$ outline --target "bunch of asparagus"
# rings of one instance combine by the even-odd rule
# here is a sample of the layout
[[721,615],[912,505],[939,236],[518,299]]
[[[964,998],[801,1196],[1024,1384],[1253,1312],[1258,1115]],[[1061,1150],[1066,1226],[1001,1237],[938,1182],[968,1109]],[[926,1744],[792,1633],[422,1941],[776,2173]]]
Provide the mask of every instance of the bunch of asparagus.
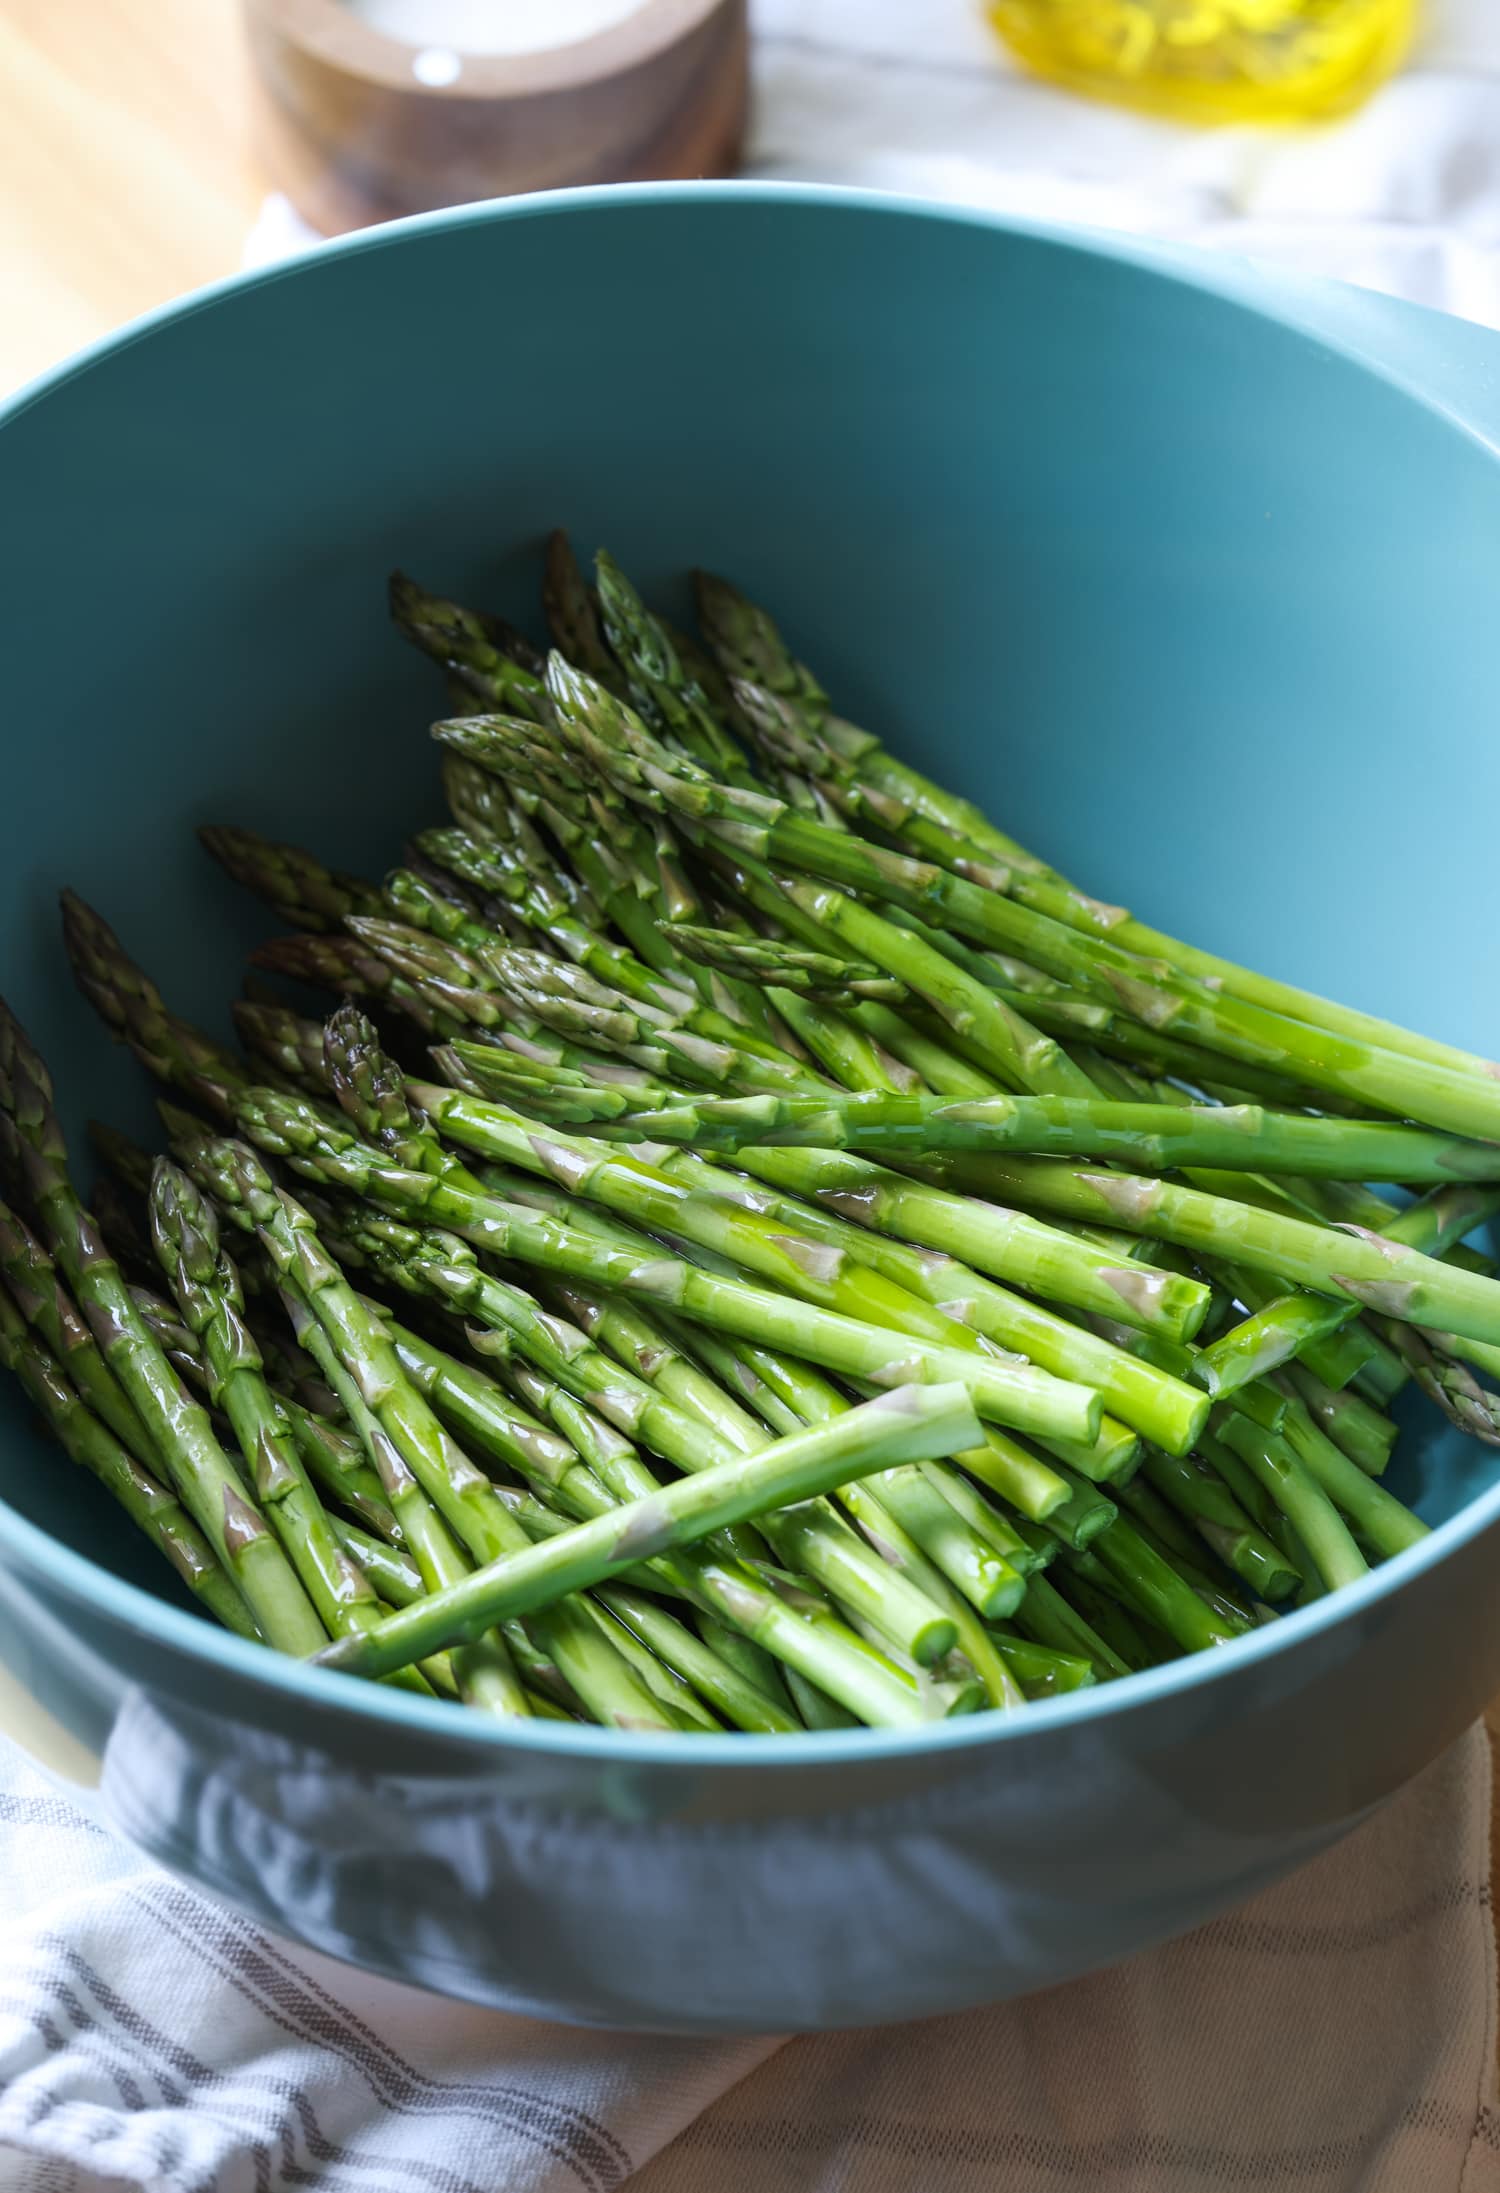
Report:
[[[1477,1438],[1500,1445],[1500,1283],[1466,1239],[1500,1203],[1500,1068],[1182,945],[1084,892],[838,714],[767,615],[718,578],[697,580],[701,639],[675,632],[602,554],[592,584],[559,534],[547,556],[545,655],[505,621],[392,582],[396,626],[444,670],[451,713],[435,726],[448,811],[379,884],[238,828],[205,829],[207,849],[292,928],[256,953],[227,1046],[180,1018],[97,913],[65,893],[64,934],[80,988],[161,1085],[162,1156],[99,1128],[92,1208],[76,1189],[45,1069],[12,1015],[0,1015],[0,1352],[63,1448],[101,1480],[219,1622],[289,1653],[494,1712],[687,1732],[905,1725],[1080,1688],[1231,1640],[1416,1543],[1425,1526],[1382,1485],[1408,1385]],[[325,1021],[298,1005],[309,986],[339,1001]]]

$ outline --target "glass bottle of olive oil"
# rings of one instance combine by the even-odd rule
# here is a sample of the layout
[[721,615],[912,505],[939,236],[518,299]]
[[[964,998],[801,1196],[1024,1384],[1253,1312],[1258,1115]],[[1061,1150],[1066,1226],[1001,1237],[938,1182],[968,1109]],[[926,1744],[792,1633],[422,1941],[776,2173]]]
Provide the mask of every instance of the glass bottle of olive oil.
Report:
[[992,21],[1031,69],[1071,89],[1202,122],[1291,120],[1332,114],[1353,107],[1400,64],[1412,36],[1417,0],[987,0]]

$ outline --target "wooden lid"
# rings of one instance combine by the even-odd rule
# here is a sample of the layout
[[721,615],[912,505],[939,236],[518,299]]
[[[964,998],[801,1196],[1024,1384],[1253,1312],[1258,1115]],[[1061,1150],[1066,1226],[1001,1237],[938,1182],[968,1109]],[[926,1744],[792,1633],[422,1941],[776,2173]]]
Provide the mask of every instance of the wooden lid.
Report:
[[340,0],[244,0],[247,27],[259,85],[259,120],[264,152],[273,177],[307,219],[327,233],[473,199],[587,183],[732,173],[744,131],[748,77],[747,0],[645,0],[629,16],[585,38],[540,53],[439,55],[452,80],[432,82],[435,42],[425,51],[375,29]]

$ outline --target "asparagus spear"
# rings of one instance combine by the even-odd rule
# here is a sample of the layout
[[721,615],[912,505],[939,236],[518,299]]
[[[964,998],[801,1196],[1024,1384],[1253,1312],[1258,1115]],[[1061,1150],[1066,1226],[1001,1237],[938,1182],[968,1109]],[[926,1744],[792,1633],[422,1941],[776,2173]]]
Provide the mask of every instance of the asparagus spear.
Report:
[[[965,873],[964,848],[970,847],[995,869],[1062,885],[1063,898],[1051,897],[1086,934],[1104,928],[1118,943],[1274,1012],[1357,1041],[1364,1041],[1463,1073],[1493,1077],[1491,1062],[1194,949],[1133,920],[1123,909],[1107,907],[1076,892],[1032,854],[995,828],[981,810],[892,758],[874,735],[830,715],[826,698],[809,671],[792,659],[770,619],[722,581],[700,574],[698,606],[714,650],[729,676],[765,689],[782,704],[767,729],[779,723],[818,741],[840,781],[860,786],[869,812],[888,828],[902,829],[911,817],[930,822],[953,842],[950,857],[958,874]],[[923,843],[943,859],[942,838],[924,837]],[[812,760],[805,744],[796,749],[802,767]]]
[[1024,1354],[1048,1372],[1096,1386],[1127,1421],[1175,1451],[1187,1452],[1207,1412],[1183,1383],[1123,1355],[958,1263],[911,1248],[697,1161],[689,1152],[662,1152],[662,1166],[649,1165],[638,1150],[624,1158],[600,1145],[552,1131],[543,1135],[516,1115],[456,1092],[415,1084],[411,1096],[447,1135],[471,1148],[560,1180],[570,1195],[582,1194],[644,1225],[722,1252],[807,1299],[951,1345],[977,1346],[969,1331]]
[[1220,1478],[1198,1459],[1179,1459],[1148,1450],[1142,1472],[1153,1488],[1187,1519],[1205,1543],[1259,1598],[1277,1604],[1291,1597],[1301,1586],[1301,1574],[1287,1561],[1273,1541],[1258,1529]]
[[327,1086],[322,1063],[322,1026],[285,1007],[239,998],[230,1006],[236,1029],[251,1060],[261,1062],[253,1077],[288,1083],[315,1097],[324,1094]]
[[1290,1384],[1315,1420],[1345,1453],[1371,1476],[1382,1475],[1397,1438],[1397,1428],[1392,1421],[1355,1394],[1327,1387],[1299,1362],[1293,1361],[1285,1369]]
[[531,715],[539,724],[549,721],[547,698],[537,672],[539,666],[522,636],[500,618],[479,614],[429,593],[406,575],[396,571],[388,582],[391,616],[401,634],[483,696],[489,704]]
[[[643,1440],[681,1469],[696,1473],[741,1451],[702,1422],[655,1395],[650,1387],[598,1354],[585,1335],[556,1317],[540,1317],[529,1296],[481,1273],[463,1245],[450,1238],[419,1236],[406,1229],[389,1229],[404,1234],[405,1273],[441,1299],[512,1341],[551,1377],[600,1409],[618,1429]],[[784,1558],[807,1572],[884,1637],[896,1639],[918,1664],[936,1660],[952,1646],[952,1628],[930,1602],[871,1568],[837,1518],[814,1503],[766,1523]],[[636,1497],[640,1484],[619,1476],[620,1456],[614,1455],[609,1483],[627,1497]],[[842,1681],[823,1670],[803,1670],[848,1703]]]
[[176,1491],[237,1586],[268,1641],[295,1655],[315,1651],[327,1635],[294,1572],[217,1441],[206,1413],[186,1391],[146,1325],[73,1185],[46,1071],[13,1013],[0,1001],[0,1154],[23,1183],[38,1222],[112,1372],[136,1411]]
[[609,1609],[669,1665],[683,1675],[713,1708],[743,1732],[760,1734],[790,1733],[799,1727],[798,1719],[774,1698],[750,1681],[693,1631],[651,1597],[620,1584],[604,1587],[598,1594]]
[[[497,943],[476,954],[431,933],[382,918],[350,916],[348,931],[440,1010],[492,1026],[514,1017],[539,1022],[570,1041],[605,1052],[614,1050],[652,1071],[673,1069],[714,1086],[731,1073],[749,1085],[782,1088],[819,1086],[805,1068],[768,1045],[697,1033],[705,1017],[693,1012],[679,1020],[663,1009],[609,987],[580,965]],[[738,1037],[732,1025],[715,1014],[711,1023]]]
[[367,1196],[402,1218],[448,1226],[492,1253],[674,1307],[683,1315],[773,1346],[785,1346],[837,1370],[893,1384],[915,1375],[942,1382],[958,1377],[968,1385],[981,1412],[993,1421],[1089,1445],[1098,1436],[1103,1411],[1095,1391],[1015,1363],[975,1356],[872,1326],[707,1273],[665,1255],[646,1267],[612,1250],[584,1229],[542,1221],[516,1206],[386,1163],[353,1136],[341,1136],[304,1105],[269,1090],[239,1096],[235,1110],[242,1129],[264,1149],[286,1156],[295,1169]]
[[[547,672],[555,726],[583,758],[632,801],[669,810],[690,835],[724,842],[831,886],[905,908],[985,946],[1007,950],[1086,993],[1112,1000],[1133,1017],[1222,1053],[1456,1134],[1493,1139],[1500,1124],[1500,1087],[1492,1076],[1428,1062],[1348,1036],[1332,1044],[1318,1029],[1267,1010],[1126,950],[1102,934],[1083,934],[1065,923],[1045,881],[1035,887],[1050,912],[820,823],[765,796],[717,781],[659,745],[621,703],[554,656]],[[476,718],[436,726],[436,736],[481,763],[515,770],[520,758],[510,719]]]
[[213,1548],[173,1493],[166,1489],[91,1411],[37,1333],[32,1332],[8,1291],[0,1286],[0,1360],[17,1379],[42,1420],[71,1459],[90,1472],[119,1503],[136,1527],[160,1550],[190,1590],[219,1622],[241,1636],[259,1640],[261,1632],[238,1588],[218,1560]]
[[235,881],[247,887],[295,926],[321,932],[337,932],[349,913],[378,913],[383,909],[379,891],[359,877],[333,870],[299,847],[273,841],[251,830],[229,825],[202,825],[197,833],[201,844]]
[[[776,1693],[776,1667],[819,1686],[820,1695],[836,1697],[851,1720],[902,1726],[921,1715],[922,1694],[917,1683],[906,1683],[885,1654],[867,1647],[855,1633],[823,1613],[808,1592],[795,1607],[768,1588],[756,1566],[734,1553],[735,1532],[722,1532],[723,1553],[714,1539],[652,1558],[651,1573],[704,1611],[704,1637],[732,1669],[767,1696]],[[508,1364],[508,1373],[573,1439],[619,1502],[648,1497],[660,1484],[622,1434],[527,1361]],[[748,1726],[732,1686],[721,1684],[704,1692],[737,1726]],[[892,1624],[877,1624],[883,1635]]]
[[[223,1140],[204,1147],[198,1162],[215,1173],[217,1200],[245,1210],[287,1285],[306,1303],[406,1467],[462,1544],[481,1563],[515,1550],[525,1537],[486,1479],[447,1432],[405,1372],[385,1330],[322,1247],[309,1214],[273,1182],[251,1149]],[[613,1653],[587,1609],[565,1606],[548,1615],[539,1642],[596,1716],[618,1726],[662,1726],[657,1706],[617,1653]]]
[[[796,1422],[818,1420],[842,1404],[830,1383],[804,1363],[744,1341],[732,1344],[704,1328],[677,1324],[660,1314],[654,1324],[711,1371],[724,1390],[742,1399],[774,1429],[787,1430]],[[972,1466],[1004,1498],[1038,1520],[1061,1508],[1070,1498],[1066,1479],[1053,1467],[989,1425],[981,1463]],[[549,1178],[539,1180],[486,1168],[482,1181],[509,1199],[553,1217],[568,1217],[574,1210],[573,1200]],[[603,1224],[613,1245],[651,1256],[658,1245],[649,1237],[610,1219]],[[700,1248],[695,1258],[705,1269],[732,1273],[732,1264]],[[1101,1439],[1095,1450],[1102,1460],[1124,1454],[1120,1442]]]
[[[553,1375],[632,1425],[650,1398],[621,1371],[596,1358],[586,1338],[554,1317],[543,1317],[528,1297],[451,1260],[462,1250],[456,1241],[426,1243],[409,1229],[367,1220],[360,1228],[360,1244],[394,1284],[420,1291],[424,1285],[481,1319],[502,1349],[500,1372],[557,1423],[618,1499],[641,1498],[657,1485],[628,1442],[552,1382]],[[725,1538],[727,1559],[707,1547],[689,1548],[651,1564],[665,1582],[760,1643],[873,1725],[902,1725],[922,1715],[924,1688],[818,1608],[804,1590],[793,1606],[767,1590]],[[902,1600],[894,1580],[867,1577],[817,1522],[815,1501],[765,1527],[796,1528],[798,1550],[870,1616],[881,1635],[901,1634]],[[732,1450],[716,1447],[677,1414],[656,1408],[648,1427],[665,1452],[690,1469],[702,1468]],[[930,1603],[918,1596],[912,1599],[912,1640],[924,1657],[939,1653],[951,1635]],[[601,1511],[598,1501],[588,1497],[576,1509],[587,1517]],[[573,1471],[557,1489],[572,1496],[578,1485]],[[470,1343],[490,1352],[490,1340],[470,1331]]]
[[703,1149],[735,1151],[756,1143],[927,1155],[942,1151],[1004,1151],[1111,1159],[1153,1172],[1201,1164],[1253,1171],[1324,1174],[1337,1179],[1425,1183],[1492,1180],[1500,1170],[1500,1155],[1494,1148],[1402,1126],[1274,1113],[1250,1106],[1175,1106],[1060,1097],[990,1097],[973,1101],[875,1091],[849,1095],[793,1092],[715,1098],[680,1089],[664,1103],[606,1121],[602,1130],[617,1139],[681,1142]]
[[[770,1517],[762,1526],[779,1561],[818,1578],[867,1631],[923,1666],[940,1657],[951,1640],[949,1624],[941,1625],[942,1644],[929,1595],[912,1593],[888,1575],[879,1574],[873,1592],[869,1589],[861,1549],[834,1514],[821,1503],[805,1503],[789,1514]],[[584,1298],[566,1288],[557,1290],[564,1305],[589,1335],[602,1339],[621,1362],[706,1425],[723,1453],[758,1451],[768,1443],[762,1426],[686,1355],[676,1349],[661,1327],[629,1304]],[[985,1574],[1003,1596],[1019,1585],[1019,1576],[1000,1576],[993,1559],[996,1549],[950,1511],[944,1519],[951,1558],[937,1563],[950,1576],[955,1562],[966,1580]],[[873,1490],[883,1497],[889,1481],[884,1473],[873,1480]],[[899,1618],[910,1603],[907,1635]],[[842,1403],[817,1421],[844,1412]]]
[[672,924],[672,941],[680,952],[703,965],[835,1005],[862,999],[898,1005],[909,996],[905,986],[885,974],[872,963],[779,943],[772,940],[683,922]]
[[[469,884],[491,895],[557,954],[637,1001],[680,1018],[700,1007],[697,993],[656,972],[624,945],[615,943],[590,922],[579,918],[570,899],[549,886],[539,853],[529,851],[526,861],[505,857],[500,848],[456,827],[425,830],[414,840],[419,851]],[[389,908],[411,926],[426,927],[431,922],[434,909],[414,892],[387,879]],[[481,945],[464,924],[448,922],[443,929],[453,942],[487,950],[499,941],[493,933]],[[739,1032],[723,1015],[700,1031],[717,1037]]]
[[[1320,1376],[1327,1375],[1308,1353],[1310,1343],[1329,1341],[1359,1317],[1359,1307],[1335,1301],[1321,1303],[1301,1295],[1274,1295],[1243,1322],[1203,1351],[1197,1373],[1210,1391],[1220,1396],[1233,1392],[1246,1377],[1260,1376],[1296,1355],[1304,1357]],[[1384,1220],[1378,1233],[1393,1243],[1440,1257],[1495,1208],[1495,1203],[1488,1191],[1463,1187],[1442,1189]],[[1377,1236],[1360,1228],[1362,1238],[1373,1241]]]
[[1225,1254],[1249,1266],[1293,1279],[1346,1305],[1377,1310],[1406,1322],[1438,1326],[1490,1344],[1500,1341],[1500,1281],[1444,1264],[1384,1236],[1326,1228],[1148,1177],[1090,1171],[1065,1160],[986,1155],[934,1161],[941,1178],[961,1177],[969,1186],[1013,1196],[1028,1206],[1087,1219],[1100,1218],[1204,1252]]
[[[526,949],[527,933],[509,937],[479,921],[411,869],[397,869],[386,878],[383,909],[396,917],[395,948],[399,953],[404,930],[417,929],[441,938],[493,976],[501,993],[529,1003],[532,993],[570,1028],[590,1033],[598,1013],[624,1013],[627,1024],[639,1015],[650,1026],[676,1028],[717,1048],[729,1043],[762,1059],[778,1084],[787,1077],[788,1058],[775,1043],[714,1006],[704,1005],[695,991],[658,974],[626,947],[612,943],[576,917],[562,898],[548,898],[532,871],[505,894],[505,910],[539,931],[548,952],[540,958]],[[426,832],[418,841],[419,849],[431,848],[444,867],[506,880],[507,870],[463,832]],[[432,960],[433,974],[474,987],[474,969],[459,961],[449,967],[439,956]],[[423,962],[412,956],[406,971],[420,975]],[[570,966],[580,972],[574,981],[567,980]]]
[[744,758],[697,679],[691,675],[663,622],[652,615],[612,557],[602,551],[595,562],[601,616],[613,655],[623,668],[630,696],[681,748],[736,781],[752,782]]
[[65,1288],[47,1251],[16,1213],[0,1203],[0,1272],[13,1302],[93,1414],[143,1467],[152,1468],[157,1461],[154,1443]]
[[599,602],[578,563],[566,533],[559,528],[549,537],[543,591],[544,608],[555,646],[570,660],[576,662],[613,690],[625,691],[625,679],[607,643]]
[[243,1079],[244,1067],[234,1054],[168,1012],[159,990],[125,954],[112,930],[75,892],[64,890],[61,899],[65,943],[77,985],[119,1040],[126,1041],[149,1070],[176,1084],[211,1110],[222,1112],[224,1083]]
[[[560,1352],[566,1328],[537,1316],[525,1296],[489,1285],[483,1298],[493,1316],[498,1304],[503,1330],[580,1391],[601,1396],[610,1412],[644,1434],[679,1466],[692,1469],[760,1443],[756,1426],[721,1390],[685,1364],[658,1325],[637,1306],[574,1285],[563,1291],[564,1306],[591,1334],[605,1338],[620,1360],[705,1426],[718,1446],[707,1445],[679,1413],[653,1405],[648,1389],[594,1358],[579,1334]],[[945,1649],[947,1636],[928,1601],[868,1572],[856,1542],[822,1503],[804,1503],[794,1514],[772,1518],[765,1526],[783,1563],[806,1568],[876,1632],[925,1662]],[[372,1031],[354,1012],[344,1011],[329,1021],[326,1051],[333,1080],[351,1117],[398,1157],[469,1186],[478,1186],[411,1116],[399,1076],[381,1056]],[[657,1246],[649,1240],[606,1220],[610,1244],[652,1259]],[[576,1441],[580,1426],[569,1416],[564,1427]]]
[[243,1297],[236,1268],[221,1246],[214,1211],[189,1177],[169,1161],[158,1160],[152,1183],[150,1217],[156,1252],[190,1331],[199,1339],[211,1378],[213,1401],[228,1417],[251,1475],[260,1507],[280,1539],[324,1625],[333,1637],[372,1627],[379,1619],[375,1595],[364,1575],[347,1558],[304,1467],[289,1415],[274,1397],[265,1378],[263,1360],[245,1322]]
[[[687,1362],[641,1306],[573,1284],[563,1290],[564,1306],[591,1338],[602,1338],[645,1385],[625,1382],[608,1365],[595,1365],[580,1342],[567,1351],[570,1378],[607,1395],[612,1412],[628,1402],[628,1429],[641,1432],[682,1468],[699,1468],[717,1457],[677,1414],[654,1408],[646,1387],[653,1387],[708,1429],[723,1452],[748,1451],[763,1442],[757,1425],[722,1389]],[[881,1579],[871,1591],[853,1540],[830,1512],[806,1503],[794,1516],[776,1517],[766,1526],[782,1562],[808,1567],[850,1607],[922,1662],[944,1651],[930,1605]],[[483,1189],[411,1115],[399,1074],[380,1051],[372,1028],[347,1008],[329,1021],[325,1044],[331,1078],[350,1117],[397,1157],[464,1188]],[[655,1257],[656,1243],[611,1221],[601,1238],[631,1256]],[[535,1353],[539,1327],[524,1299],[507,1289],[509,1309]],[[552,1320],[542,1337],[554,1348],[564,1329]]]
[[[942,1311],[929,1306],[870,1267],[852,1263],[840,1247],[790,1232],[779,1219],[768,1219],[738,1200],[714,1195],[697,1178],[682,1187],[670,1176],[635,1159],[625,1164],[577,1139],[529,1135],[521,1121],[493,1116],[473,1140],[495,1154],[537,1164],[576,1193],[591,1196],[660,1233],[666,1231],[732,1256],[736,1263],[778,1281],[804,1300],[947,1347],[983,1356],[976,1336]],[[436,1112],[451,1133],[458,1125],[453,1111],[443,1102]]]
[[[737,1153],[739,1168],[863,1227],[953,1256],[964,1264],[1051,1300],[1108,1316],[1182,1342],[1197,1333],[1209,1306],[1210,1290],[1200,1281],[1096,1249],[1083,1239],[992,1201],[978,1201],[899,1174],[849,1152],[748,1146]],[[566,1125],[579,1116],[592,1129],[617,1100],[617,1092],[536,1066],[521,1068],[468,1042],[438,1048],[437,1064],[461,1090],[494,1095],[532,1116]],[[427,1084],[415,1084],[417,1102],[429,1103]]]
[[836,1488],[850,1478],[977,1443],[980,1426],[962,1386],[900,1386],[826,1427],[789,1438],[756,1455],[722,1463],[558,1537],[494,1563],[447,1591],[388,1617],[377,1636],[344,1639],[327,1648],[322,1662],[351,1672],[384,1673],[473,1636],[501,1617],[528,1612],[616,1574],[668,1546],[695,1542],[718,1528]]

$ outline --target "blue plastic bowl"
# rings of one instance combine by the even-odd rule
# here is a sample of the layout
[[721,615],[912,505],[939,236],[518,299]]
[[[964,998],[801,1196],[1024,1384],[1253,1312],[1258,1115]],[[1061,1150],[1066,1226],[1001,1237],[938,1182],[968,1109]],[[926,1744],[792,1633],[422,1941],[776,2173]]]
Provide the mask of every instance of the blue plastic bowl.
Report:
[[[143,1083],[72,992],[57,937],[56,889],[82,887],[190,1013],[223,1027],[232,969],[265,926],[194,846],[194,821],[239,818],[374,869],[436,799],[432,673],[388,629],[382,581],[397,561],[441,588],[506,607],[534,596],[539,539],[559,521],[668,597],[692,561],[723,569],[772,606],[842,705],[1100,892],[1210,946],[1478,1049],[1495,1042],[1493,819],[1500,787],[1500,347],[1457,323],[1184,255],[878,199],[790,188],[704,186],[564,194],[407,223],[206,294],[139,326],[14,401],[0,424],[0,686],[8,731],[4,986],[52,1060],[79,1143],[86,1110],[146,1124]],[[104,1760],[103,1803],[164,1863],[285,1931],[357,1963],[456,1994],[570,2019],[699,2030],[812,2028],[930,2013],[1046,1986],[1203,1920],[1325,1846],[1452,1741],[1500,1684],[1499,1501],[1490,1454],[1423,1419],[1395,1479],[1438,1530],[1363,1584],[1222,1651],[1063,1701],[904,1735],[649,1739],[536,1723],[513,1727],[290,1663],[213,1630],[182,1605],[105,1501],[38,1437],[7,1390],[0,1457],[0,1651],[26,1687]]]

